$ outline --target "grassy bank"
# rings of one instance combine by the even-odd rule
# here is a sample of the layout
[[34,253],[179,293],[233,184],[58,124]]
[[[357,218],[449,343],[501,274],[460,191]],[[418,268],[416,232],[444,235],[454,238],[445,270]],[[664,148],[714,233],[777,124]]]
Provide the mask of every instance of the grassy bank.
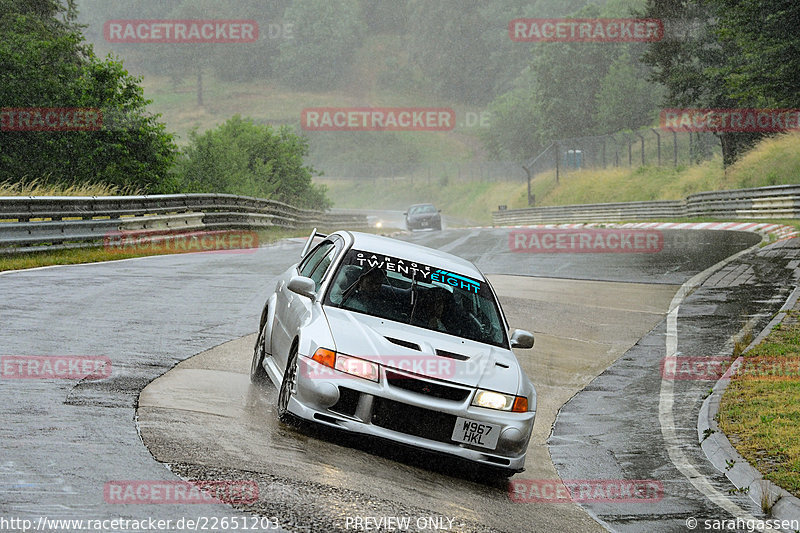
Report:
[[[531,181],[531,191],[535,196],[535,206],[544,206],[633,201],[678,200],[696,192],[800,183],[800,133],[791,133],[764,140],[732,167],[723,170],[721,159],[715,158],[697,166],[621,168],[576,171],[560,175],[559,181],[555,182],[555,172],[539,174]],[[336,207],[349,208],[402,209],[413,203],[433,202],[449,215],[468,218],[484,223],[491,220],[490,212],[503,203],[510,208],[527,207],[527,184],[523,181],[495,181],[491,182],[459,181],[455,176],[441,175],[430,180],[424,177],[387,179],[335,180],[317,178],[317,182],[325,184]]]
[[[176,245],[171,249],[165,246],[155,245],[151,247],[143,245],[134,250],[130,248],[126,249],[114,249],[102,246],[60,250],[0,254],[0,271],[17,270],[33,268],[44,266],[78,264],[99,262],[151,256],[185,253],[195,253],[199,252],[199,246],[194,247],[190,244],[182,248]],[[257,231],[257,239],[253,239],[254,243],[261,245],[271,244],[285,238],[309,236],[310,230],[298,229],[271,228]],[[243,250],[238,253],[243,253],[248,250]]]
[[772,481],[800,498],[800,433],[796,430],[800,419],[800,334],[799,311],[791,311],[763,342],[744,355],[744,364],[741,371],[732,379],[722,398],[719,414],[719,424],[739,453],[762,473],[765,479]]
[[795,132],[764,140],[727,170],[722,168],[722,159],[718,157],[696,166],[684,167],[644,167],[633,169],[622,168],[605,170],[576,172],[563,175],[558,184],[554,184],[554,174],[539,176],[534,181],[537,193],[537,205],[564,205],[586,203],[682,199],[691,194],[708,191],[800,183],[800,133]]

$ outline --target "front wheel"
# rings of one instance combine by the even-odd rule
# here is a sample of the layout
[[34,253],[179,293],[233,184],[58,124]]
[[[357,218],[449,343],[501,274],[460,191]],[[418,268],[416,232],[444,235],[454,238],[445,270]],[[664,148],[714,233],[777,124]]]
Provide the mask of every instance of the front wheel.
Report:
[[298,358],[298,350],[295,344],[292,348],[288,358],[283,378],[279,392],[277,408],[278,419],[284,423],[290,423],[294,421],[293,415],[289,412],[288,408],[289,402],[292,396],[296,391]]
[[264,345],[265,335],[265,325],[262,324],[254,347],[254,351],[251,364],[250,375],[250,379],[252,383],[259,383],[265,381],[266,376],[266,372],[263,366],[263,362],[265,355],[265,349]]

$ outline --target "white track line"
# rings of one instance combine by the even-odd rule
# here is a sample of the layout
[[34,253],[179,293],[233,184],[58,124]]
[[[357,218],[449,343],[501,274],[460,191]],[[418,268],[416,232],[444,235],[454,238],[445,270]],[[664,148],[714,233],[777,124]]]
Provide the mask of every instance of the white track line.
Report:
[[[674,380],[662,379],[659,400],[659,421],[662,433],[671,462],[690,482],[698,490],[715,504],[736,517],[758,522],[757,518],[741,508],[722,493],[718,491],[704,475],[698,471],[683,452],[681,440],[678,438],[673,414],[674,396]],[[730,257],[708,268],[690,279],[682,285],[671,301],[667,318],[666,341],[666,358],[673,358],[677,362],[678,345],[677,324],[680,305],[687,296],[709,276],[741,256],[759,247],[757,244]],[[778,531],[767,527],[761,531]],[[705,517],[694,517],[699,519]]]

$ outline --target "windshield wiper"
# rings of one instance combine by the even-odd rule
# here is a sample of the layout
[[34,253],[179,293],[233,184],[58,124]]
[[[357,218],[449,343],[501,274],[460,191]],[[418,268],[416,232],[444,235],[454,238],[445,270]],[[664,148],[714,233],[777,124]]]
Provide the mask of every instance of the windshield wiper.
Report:
[[348,287],[343,291],[342,295],[342,299],[339,305],[344,305],[348,298],[353,294],[355,289],[365,277],[377,267],[373,267],[373,268],[366,272],[362,274]]
[[413,275],[412,281],[411,292],[411,306],[412,304],[411,314],[409,318],[409,323],[413,322],[416,307],[419,300],[417,294],[417,289],[416,270]]

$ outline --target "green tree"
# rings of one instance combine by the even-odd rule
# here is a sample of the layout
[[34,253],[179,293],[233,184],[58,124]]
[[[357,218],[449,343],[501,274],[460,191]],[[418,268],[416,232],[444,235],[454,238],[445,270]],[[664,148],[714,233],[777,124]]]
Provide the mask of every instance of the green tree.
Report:
[[[490,105],[492,124],[482,135],[485,146],[494,157],[509,157],[524,159],[535,155],[553,140],[631,129],[652,123],[659,101],[660,86],[645,80],[649,68],[637,59],[644,46],[637,43],[546,42],[533,44],[527,51],[530,66],[513,82],[513,88],[495,98]],[[641,0],[614,0],[601,8],[595,5],[585,6],[569,15],[576,18],[618,17],[630,16],[631,10],[641,4]],[[526,12],[526,16],[545,17],[563,16],[566,4],[542,1],[535,5],[544,12],[532,15]]]
[[515,0],[441,0],[434,2],[423,0],[409,0],[409,19],[408,46],[410,59],[425,75],[432,90],[442,97],[477,104],[487,103],[496,95],[499,88],[506,88],[526,65],[527,57],[527,47],[511,41],[507,33],[508,21],[525,15],[526,2]]
[[596,109],[595,120],[599,133],[611,133],[626,129],[634,129],[652,124],[656,120],[659,105],[663,100],[664,87],[648,81],[649,68],[632,58],[630,53],[626,50],[613,61],[601,83],[596,96]]
[[491,157],[495,159],[508,159],[523,161],[539,152],[544,148],[543,144],[546,140],[541,135],[540,126],[542,119],[542,100],[533,83],[518,82],[522,85],[499,96],[490,103],[489,108],[492,117],[488,128],[481,132],[481,138]]
[[408,0],[393,0],[389,3],[384,0],[361,0],[364,19],[370,32],[375,33],[386,33],[403,34],[406,32],[408,13]]
[[300,207],[327,209],[332,204],[326,196],[326,187],[312,183],[314,169],[304,164],[303,158],[308,154],[308,140],[295,134],[286,125],[275,130],[270,125],[257,125],[250,119],[243,119],[237,115],[215,129],[199,134],[193,131],[190,135],[190,144],[184,150],[175,168],[182,190],[189,192],[218,192],[269,198]]
[[99,131],[0,131],[0,180],[36,179],[64,183],[103,182],[123,186],[130,186],[151,192],[173,192],[175,184],[167,178],[176,150],[171,137],[153,115],[148,114],[139,79],[131,77],[118,62],[110,58],[99,60],[85,43],[75,20],[74,2],[63,4],[55,0],[0,0],[0,100],[0,106],[8,108],[97,108],[103,112],[103,125]]
[[725,78],[728,93],[731,98],[760,107],[779,107],[794,108],[800,106],[800,32],[797,27],[800,22],[800,3],[792,0],[708,0],[716,9],[719,19],[716,33],[723,46],[734,48],[740,53],[726,57],[725,65],[716,72]]
[[354,53],[363,39],[365,24],[359,0],[293,0],[284,13],[284,22],[292,25],[294,38],[281,42],[277,70],[282,81],[292,87],[316,90],[323,90],[335,87],[348,77]]
[[[720,5],[708,0],[650,0],[642,16],[661,19],[665,25],[665,37],[660,41],[651,43],[643,56],[643,61],[652,67],[651,79],[663,85],[666,89],[665,105],[669,107],[692,108],[732,108],[751,105],[746,100],[732,96],[727,80],[730,61],[737,61],[742,52],[735,39],[720,40],[720,22],[725,15]],[[754,133],[720,132],[718,136],[721,142],[724,166],[728,166],[734,163],[739,155],[751,147],[764,134]]]

